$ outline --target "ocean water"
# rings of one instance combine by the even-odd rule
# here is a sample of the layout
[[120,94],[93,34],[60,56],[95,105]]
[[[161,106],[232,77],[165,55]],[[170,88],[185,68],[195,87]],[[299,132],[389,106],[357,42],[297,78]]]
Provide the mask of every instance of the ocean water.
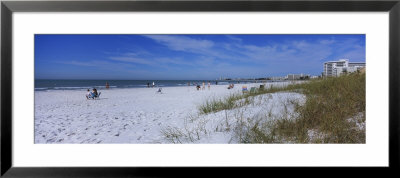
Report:
[[[51,80],[35,79],[35,91],[50,90],[83,90],[95,88],[100,89],[104,89],[107,81],[110,89],[119,88],[146,88],[148,82],[151,86],[154,81],[156,87],[165,87],[188,86],[188,82],[190,82],[190,86],[194,86],[196,83],[200,85],[204,82],[207,84],[208,81],[210,81],[211,85],[217,84],[215,80]],[[237,82],[246,83],[250,83],[247,81],[218,81],[218,85],[227,85],[231,83],[239,83]]]

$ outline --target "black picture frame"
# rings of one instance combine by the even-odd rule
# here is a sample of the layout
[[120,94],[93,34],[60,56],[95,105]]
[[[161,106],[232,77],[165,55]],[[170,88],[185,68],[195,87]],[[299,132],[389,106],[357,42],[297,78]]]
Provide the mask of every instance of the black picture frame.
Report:
[[[156,176],[179,176],[183,169],[188,176],[211,175],[224,175],[242,173],[254,175],[259,173],[272,174],[264,170],[269,168],[247,168],[245,172],[242,168],[187,168],[174,168],[160,167],[154,168],[132,167],[94,167],[32,168],[13,167],[12,162],[12,67],[12,22],[13,12],[104,12],[149,11],[172,12],[199,11],[205,12],[222,11],[231,12],[240,11],[257,12],[268,11],[313,12],[317,11],[326,12],[389,12],[389,111],[389,167],[371,168],[356,168],[357,172],[365,174],[372,170],[387,171],[392,171],[399,168],[399,112],[400,90],[399,86],[400,74],[400,0],[366,0],[362,1],[348,0],[344,1],[320,0],[316,1],[312,0],[293,1],[287,0],[264,0],[262,1],[1,1],[1,8],[1,176],[8,177],[133,177]],[[286,171],[276,167],[277,171],[286,174],[291,172],[298,175],[310,173],[310,169],[300,170],[295,167],[296,171]],[[330,170],[325,174],[338,175],[342,173]],[[209,171],[218,171],[213,174]]]

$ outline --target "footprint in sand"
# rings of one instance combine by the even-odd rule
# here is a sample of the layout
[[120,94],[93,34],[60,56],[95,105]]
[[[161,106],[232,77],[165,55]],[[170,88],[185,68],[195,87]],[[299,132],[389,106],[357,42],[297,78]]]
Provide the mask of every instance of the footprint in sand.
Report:
[[48,143],[53,143],[55,140],[55,138],[50,138],[52,139],[49,139],[45,142]]

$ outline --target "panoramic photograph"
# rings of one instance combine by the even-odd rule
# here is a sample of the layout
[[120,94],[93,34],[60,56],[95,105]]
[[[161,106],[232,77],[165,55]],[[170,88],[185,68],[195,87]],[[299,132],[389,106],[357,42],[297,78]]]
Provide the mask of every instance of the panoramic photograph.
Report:
[[366,47],[364,34],[35,34],[34,39],[34,95],[34,144],[297,144],[320,144],[335,143],[366,144]]

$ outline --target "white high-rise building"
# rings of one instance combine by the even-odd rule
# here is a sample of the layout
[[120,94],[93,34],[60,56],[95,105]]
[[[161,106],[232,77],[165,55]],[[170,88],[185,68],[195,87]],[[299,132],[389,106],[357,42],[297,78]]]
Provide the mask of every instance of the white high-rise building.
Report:
[[330,77],[335,76],[333,77],[339,76],[344,73],[349,73],[354,72],[366,66],[366,63],[364,62],[349,62],[349,60],[347,59],[341,59],[337,61],[329,61],[324,63],[324,73],[323,71],[324,76],[326,76]]

